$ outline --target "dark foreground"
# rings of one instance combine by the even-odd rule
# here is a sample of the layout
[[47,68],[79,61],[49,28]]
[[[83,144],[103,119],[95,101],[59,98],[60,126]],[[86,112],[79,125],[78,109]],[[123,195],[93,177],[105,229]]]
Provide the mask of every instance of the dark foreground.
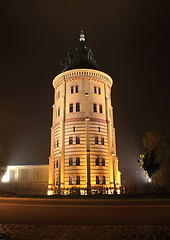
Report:
[[18,225],[12,224],[0,224],[0,232],[6,234],[6,238],[2,239],[19,240],[76,240],[74,239],[82,240],[86,239],[97,240],[112,240],[110,239],[119,240],[150,240],[161,240],[165,239],[170,240],[170,227],[168,226],[121,226],[89,225],[40,225],[16,224]]
[[[8,199],[0,198],[0,233],[4,233],[12,240],[37,239],[37,240],[41,239],[45,240],[49,239],[53,240],[80,239],[127,239],[131,240],[136,239],[170,239],[170,200],[120,200],[116,201],[102,200],[82,200],[65,200],[21,199]],[[1,239],[7,239],[4,234],[4,238],[0,238]]]

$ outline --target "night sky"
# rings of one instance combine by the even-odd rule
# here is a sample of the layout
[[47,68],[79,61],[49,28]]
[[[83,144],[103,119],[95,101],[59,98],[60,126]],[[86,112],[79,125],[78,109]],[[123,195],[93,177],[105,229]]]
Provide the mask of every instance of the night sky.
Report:
[[95,60],[102,71],[110,75],[114,80],[112,93],[117,141],[117,148],[120,168],[127,167],[138,167],[137,159],[143,151],[142,140],[145,132],[151,129],[164,129],[170,134],[170,76],[169,72],[170,48],[170,9],[169,1],[145,0],[93,0],[85,1],[81,0],[64,1],[50,0],[30,1],[0,0],[0,141],[3,145],[9,164],[47,164],[50,150],[50,130],[52,119],[53,91],[52,79],[65,68],[59,64],[64,61],[68,51],[72,54],[79,43],[79,36],[82,26],[85,34],[87,47],[92,49]]

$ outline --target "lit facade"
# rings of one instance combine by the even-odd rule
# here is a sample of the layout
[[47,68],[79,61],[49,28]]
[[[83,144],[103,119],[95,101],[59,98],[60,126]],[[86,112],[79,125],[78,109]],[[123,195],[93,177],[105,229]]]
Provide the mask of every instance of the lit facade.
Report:
[[65,67],[64,71],[55,77],[53,81],[54,93],[53,118],[51,130],[51,151],[49,161],[49,177],[48,194],[54,194],[57,190],[68,189],[73,187],[77,187],[86,189],[89,194],[93,188],[101,186],[112,189],[119,188],[120,184],[120,174],[118,170],[118,160],[116,152],[116,144],[114,122],[113,109],[111,103],[111,89],[113,82],[110,76],[100,70],[93,58],[92,52],[85,45],[84,33],[80,34],[80,43],[73,56],[68,55],[68,63]]

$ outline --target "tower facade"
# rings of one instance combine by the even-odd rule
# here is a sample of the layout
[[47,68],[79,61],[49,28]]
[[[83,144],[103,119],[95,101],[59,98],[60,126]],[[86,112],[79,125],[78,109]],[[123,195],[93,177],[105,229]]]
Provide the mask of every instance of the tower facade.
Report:
[[85,45],[85,38],[83,32],[81,32],[79,46],[76,50],[74,56],[68,55],[68,63],[62,73],[56,76],[53,81],[53,86],[55,90],[54,94],[53,117],[51,132],[51,151],[49,161],[49,177],[48,194],[55,194],[59,189],[63,194],[68,192],[71,187],[78,187],[82,189],[82,193],[91,193],[93,188],[101,186],[110,189],[110,193],[116,188],[118,189],[120,185],[120,174],[118,170],[118,159],[116,153],[116,144],[114,122],[113,111],[111,103],[111,89],[113,82],[110,76],[100,70],[93,58],[92,52]]

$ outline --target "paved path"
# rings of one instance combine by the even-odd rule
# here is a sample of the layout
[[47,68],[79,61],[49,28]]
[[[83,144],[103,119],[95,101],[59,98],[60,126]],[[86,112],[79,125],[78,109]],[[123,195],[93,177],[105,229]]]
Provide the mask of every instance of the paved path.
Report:
[[0,224],[0,239],[9,240],[76,240],[74,239],[81,240],[87,239],[98,240],[105,240],[103,239],[112,240],[110,239],[118,240],[116,239],[123,240],[158,240],[170,239],[170,226],[112,226],[96,225],[98,226],[90,225],[43,225],[13,224]]

